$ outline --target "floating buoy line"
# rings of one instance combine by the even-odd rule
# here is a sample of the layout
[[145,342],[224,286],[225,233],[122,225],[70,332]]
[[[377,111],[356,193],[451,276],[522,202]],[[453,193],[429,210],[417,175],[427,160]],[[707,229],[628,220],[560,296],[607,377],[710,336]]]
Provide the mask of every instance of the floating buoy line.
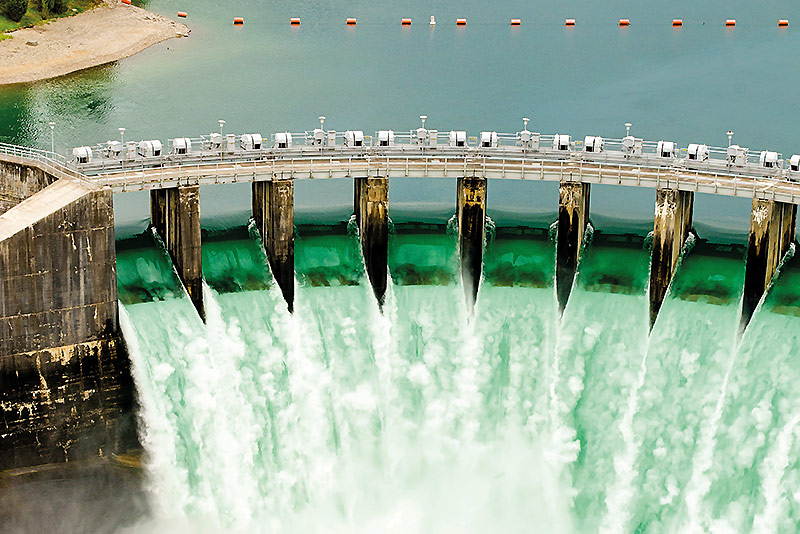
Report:
[[[672,18],[671,22],[672,28],[681,28],[684,24],[683,18]],[[724,19],[724,28],[734,28],[737,24],[737,20],[733,18]],[[618,27],[627,27],[631,26],[631,19],[627,18],[618,18]],[[564,22],[565,27],[572,27],[576,26],[577,22],[576,18],[567,18]],[[778,28],[785,28],[789,26],[789,19],[778,19],[777,24]],[[289,24],[293,26],[298,26],[302,23],[300,17],[290,17]],[[510,26],[522,26],[522,18],[510,18]],[[344,22],[348,26],[355,26],[358,20],[354,17],[347,17]],[[467,26],[467,18],[460,17],[455,20],[456,26]],[[400,20],[402,26],[412,26],[412,18],[405,17]],[[244,17],[233,17],[233,25],[244,25]],[[187,11],[177,11],[177,16],[181,18],[189,17]],[[431,14],[429,24],[433,28],[437,23],[435,16]],[[131,0],[119,0],[124,4],[131,5]]]

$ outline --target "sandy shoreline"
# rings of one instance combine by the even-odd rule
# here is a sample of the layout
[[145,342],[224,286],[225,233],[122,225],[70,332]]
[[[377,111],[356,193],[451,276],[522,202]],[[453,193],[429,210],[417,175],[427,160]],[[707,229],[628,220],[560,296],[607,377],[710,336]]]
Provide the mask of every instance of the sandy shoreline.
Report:
[[30,82],[55,77],[129,57],[155,44],[174,37],[188,36],[190,29],[184,25],[134,6],[112,1],[76,16],[57,19],[45,25],[15,31],[10,34],[13,38],[0,41],[0,85]]

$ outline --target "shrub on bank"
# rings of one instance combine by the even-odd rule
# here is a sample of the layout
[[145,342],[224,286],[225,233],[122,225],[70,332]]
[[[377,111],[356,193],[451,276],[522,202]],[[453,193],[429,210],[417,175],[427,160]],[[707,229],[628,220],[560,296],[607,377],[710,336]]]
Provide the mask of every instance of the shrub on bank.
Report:
[[0,10],[10,19],[15,22],[19,22],[28,10],[28,0],[0,0]]
[[41,13],[43,20],[54,14],[63,14],[67,9],[67,0],[37,0],[37,5],[38,9]]

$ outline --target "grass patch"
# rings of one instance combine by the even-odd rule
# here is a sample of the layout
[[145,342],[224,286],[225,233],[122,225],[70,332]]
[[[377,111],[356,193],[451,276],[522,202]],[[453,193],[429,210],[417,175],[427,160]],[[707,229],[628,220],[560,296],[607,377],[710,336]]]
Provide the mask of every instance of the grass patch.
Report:
[[31,0],[29,4],[28,10],[19,23],[15,22],[0,14],[0,41],[10,38],[6,33],[22,28],[26,28],[45,23],[58,18],[72,16],[91,9],[102,3],[101,0],[68,0],[66,11],[62,14],[43,13],[37,9],[38,2]]

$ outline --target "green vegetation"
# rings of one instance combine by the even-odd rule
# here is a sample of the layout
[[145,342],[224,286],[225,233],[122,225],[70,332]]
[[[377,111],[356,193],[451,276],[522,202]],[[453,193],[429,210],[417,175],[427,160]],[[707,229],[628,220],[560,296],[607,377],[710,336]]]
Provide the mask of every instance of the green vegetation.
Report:
[[69,16],[88,10],[99,4],[103,0],[0,0],[0,41],[8,37],[2,34],[21,28],[30,27],[58,17]]

